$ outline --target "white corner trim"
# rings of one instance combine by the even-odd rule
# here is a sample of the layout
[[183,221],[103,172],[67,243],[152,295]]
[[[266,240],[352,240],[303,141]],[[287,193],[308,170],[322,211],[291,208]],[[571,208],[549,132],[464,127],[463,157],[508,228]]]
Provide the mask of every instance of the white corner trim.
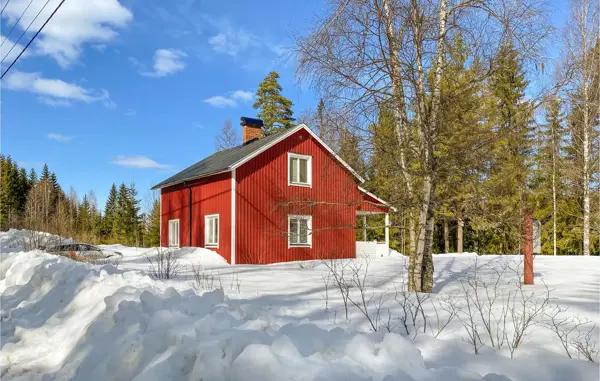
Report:
[[307,132],[321,145],[331,154],[333,155],[335,159],[354,175],[362,184],[366,181],[351,167],[314,133],[306,124],[302,123],[293,128],[291,128],[287,131],[281,134],[281,136],[272,142],[252,154],[233,164],[228,168],[234,169],[240,166],[250,160],[259,155],[263,152],[277,144],[296,132],[303,129]]
[[359,186],[358,185],[358,189],[362,192],[370,196],[380,202],[384,205],[388,206],[391,209],[396,212],[397,210],[396,208],[392,206],[387,202],[377,196],[365,189]]
[[162,247],[162,229],[163,221],[162,223],[163,218],[162,207],[162,189],[159,189],[159,206],[160,212],[159,210],[160,215],[159,226],[159,247]]
[[231,251],[230,256],[231,260],[230,261],[232,265],[236,265],[236,171],[234,168],[232,171],[231,196]]

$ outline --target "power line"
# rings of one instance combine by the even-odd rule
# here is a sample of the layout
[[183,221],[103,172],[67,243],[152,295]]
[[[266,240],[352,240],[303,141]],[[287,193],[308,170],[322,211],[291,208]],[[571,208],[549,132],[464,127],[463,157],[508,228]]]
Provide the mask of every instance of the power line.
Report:
[[22,18],[27,11],[31,4],[32,4],[33,0],[30,0],[27,6],[16,22],[13,25],[9,32],[4,39],[0,45],[0,47],[6,42],[11,34]]
[[14,65],[21,56],[31,44],[52,18],[64,3],[67,0],[61,0],[61,1],[45,22],[31,39],[29,42],[10,65],[7,69],[0,77],[0,79],[3,79],[4,77],[8,72]]
[[12,0],[7,0],[6,4],[4,5],[0,13],[0,15],[3,14],[4,11],[7,6],[10,2]]
[[43,7],[39,11],[34,18],[27,27],[22,33],[19,38],[13,45],[6,55],[4,56],[0,62],[0,64],[4,62],[4,61],[9,55],[11,51],[15,48],[18,43],[38,17],[45,8],[49,2],[51,0],[47,0]]

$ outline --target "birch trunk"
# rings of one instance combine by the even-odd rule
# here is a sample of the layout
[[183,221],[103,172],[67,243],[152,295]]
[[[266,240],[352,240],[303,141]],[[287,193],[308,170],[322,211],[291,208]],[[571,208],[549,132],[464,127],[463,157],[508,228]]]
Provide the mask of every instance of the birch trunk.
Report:
[[444,245],[444,252],[447,253],[450,251],[449,236],[449,227],[448,220],[444,218],[443,225]]
[[459,253],[459,254],[463,252],[463,232],[464,222],[462,218],[458,218],[457,223],[457,253]]
[[589,182],[590,142],[589,129],[590,125],[589,110],[589,104],[590,100],[588,78],[589,72],[588,47],[586,21],[585,19],[588,11],[589,4],[583,4],[584,12],[580,13],[583,20],[581,22],[582,41],[583,58],[582,56],[583,92],[583,147],[583,166],[582,170],[583,180],[583,256],[590,256],[590,195]]
[[556,256],[557,254],[557,209],[556,186],[556,172],[557,146],[556,135],[557,131],[554,130],[554,125],[552,125],[552,181],[552,194],[553,204],[552,208],[553,222],[553,255]]

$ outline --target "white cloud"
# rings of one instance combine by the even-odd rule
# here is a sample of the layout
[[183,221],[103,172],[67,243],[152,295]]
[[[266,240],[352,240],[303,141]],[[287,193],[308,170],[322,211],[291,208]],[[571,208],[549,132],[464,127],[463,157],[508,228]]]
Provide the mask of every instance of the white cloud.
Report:
[[41,77],[41,73],[35,72],[30,73],[18,71],[12,71],[4,79],[2,86],[6,90],[25,91],[39,95],[38,100],[42,103],[53,106],[65,106],[72,101],[80,101],[85,103],[102,102],[107,108],[114,108],[115,105],[110,98],[108,91],[104,89],[96,90],[83,88],[75,84],[66,82],[58,79],[49,79]]
[[247,103],[251,102],[253,98],[253,94],[251,92],[240,90],[238,90],[224,96],[214,96],[203,100],[203,102],[207,103],[212,106],[217,108],[236,107],[240,103]]
[[[188,54],[176,49],[158,49],[154,55],[153,71],[140,71],[140,74],[149,77],[162,77],[170,75],[182,70],[187,66],[182,60]],[[130,56],[129,60],[133,66],[139,69],[143,69],[143,65],[139,61]]]
[[136,110],[132,109],[128,109],[125,113],[126,116],[135,116],[136,114]]
[[208,41],[214,51],[220,53],[234,56],[248,49],[260,46],[260,44],[256,36],[244,29],[232,26],[230,22],[225,20],[220,22],[219,24],[214,23],[220,31],[214,36],[210,37]]
[[19,167],[32,168],[40,168],[45,164],[42,162],[30,162],[18,160],[17,163]]
[[[116,38],[118,34],[117,30],[126,27],[133,17],[132,13],[117,0],[69,0],[64,3],[37,38],[35,44],[35,54],[47,55],[51,57],[63,68],[70,65],[78,60],[82,52],[84,44],[89,43],[101,44],[106,43]],[[31,0],[11,0],[2,15],[11,24],[15,23]],[[47,0],[34,0],[19,22],[18,27],[23,31],[32,21],[38,12],[45,4]],[[62,0],[50,0],[33,24],[29,30],[38,30]]]
[[[15,45],[15,41],[6,38],[8,37],[0,33],[0,41],[2,44],[2,48],[0,48],[0,55],[3,67],[8,67],[25,46],[19,43]],[[31,55],[31,51],[27,50],[23,54],[20,59],[27,57]]]
[[121,155],[117,155],[111,163],[113,164],[130,168],[153,169],[167,169],[171,168],[171,165],[161,164],[145,156],[136,155],[130,156]]
[[69,142],[73,140],[73,137],[71,136],[67,136],[57,133],[50,133],[46,136],[50,139],[53,140],[60,142]]
[[54,107],[69,107],[72,105],[71,102],[65,99],[60,99],[49,97],[43,96],[39,96],[37,99],[39,103]]

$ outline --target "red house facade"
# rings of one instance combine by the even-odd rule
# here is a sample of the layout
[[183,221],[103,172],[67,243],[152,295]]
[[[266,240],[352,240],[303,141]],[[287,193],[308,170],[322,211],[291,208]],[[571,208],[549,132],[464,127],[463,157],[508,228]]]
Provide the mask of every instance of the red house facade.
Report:
[[385,247],[389,247],[388,204],[359,186],[364,180],[304,124],[259,139],[262,123],[259,119],[242,118],[244,145],[216,153],[153,187],[161,191],[161,246],[189,246],[205,247],[217,252],[232,264],[260,264],[311,259],[352,258],[357,255],[356,226],[357,215],[386,214],[386,238]]

